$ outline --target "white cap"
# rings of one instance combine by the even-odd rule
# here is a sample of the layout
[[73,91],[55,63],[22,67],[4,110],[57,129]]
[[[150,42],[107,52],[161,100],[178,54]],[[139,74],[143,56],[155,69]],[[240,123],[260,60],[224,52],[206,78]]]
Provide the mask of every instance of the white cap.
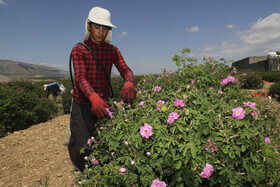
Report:
[[[89,38],[90,34],[87,28],[87,23],[92,22],[101,25],[107,26],[113,28],[117,28],[111,22],[111,16],[109,11],[103,8],[99,7],[95,7],[90,10],[87,20],[86,18],[85,31],[84,41],[85,41]],[[112,30],[111,28],[108,32],[107,36],[106,36],[105,40],[107,43],[111,43],[112,39]]]

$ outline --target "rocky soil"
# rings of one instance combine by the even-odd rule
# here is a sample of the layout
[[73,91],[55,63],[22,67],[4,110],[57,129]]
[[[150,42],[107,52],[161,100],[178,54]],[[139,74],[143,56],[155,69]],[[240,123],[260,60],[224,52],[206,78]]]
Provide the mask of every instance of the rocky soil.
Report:
[[55,118],[45,123],[34,125],[27,129],[15,132],[5,137],[0,139],[0,187],[29,187],[42,186],[48,182],[48,187],[59,187],[70,186],[75,176],[72,172],[74,168],[69,157],[67,146],[65,144],[65,132],[69,122],[69,115],[64,115]]

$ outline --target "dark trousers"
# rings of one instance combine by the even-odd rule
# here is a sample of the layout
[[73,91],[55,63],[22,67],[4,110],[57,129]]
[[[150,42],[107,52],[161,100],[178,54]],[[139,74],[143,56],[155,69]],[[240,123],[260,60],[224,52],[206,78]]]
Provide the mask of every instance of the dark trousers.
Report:
[[80,154],[81,147],[82,148],[87,146],[87,140],[92,136],[94,136],[94,132],[96,128],[95,125],[98,119],[97,117],[93,115],[91,111],[91,107],[90,103],[78,103],[73,100],[72,104],[72,108],[70,116],[70,127],[71,133],[70,140],[68,146],[68,148],[69,154],[73,164],[74,164],[82,173],[85,168],[85,164],[87,163],[84,159],[85,156],[89,156],[91,152],[91,150],[86,148],[84,154]]

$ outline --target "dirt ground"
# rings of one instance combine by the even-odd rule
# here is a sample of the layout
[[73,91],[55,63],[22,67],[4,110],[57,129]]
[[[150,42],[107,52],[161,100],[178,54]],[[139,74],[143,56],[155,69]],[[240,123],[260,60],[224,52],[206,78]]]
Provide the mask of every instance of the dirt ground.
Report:
[[69,115],[64,115],[55,118],[45,123],[34,125],[27,129],[15,132],[5,137],[0,139],[0,187],[37,187],[48,182],[48,187],[59,187],[70,186],[75,176],[71,171],[75,168],[72,164],[69,156],[67,147],[64,143],[65,130],[69,122]]
[[[0,187],[37,187],[47,182],[49,187],[61,187],[70,186],[75,176],[72,172],[74,168],[69,157],[67,146],[65,144],[65,132],[69,122],[69,115],[62,115],[51,120],[45,123],[34,125],[27,129],[15,132],[5,137],[0,139]],[[269,87],[271,86],[271,83],[266,83],[262,91],[267,92]],[[280,107],[279,102],[274,106],[279,109]],[[261,90],[249,90],[253,93]]]

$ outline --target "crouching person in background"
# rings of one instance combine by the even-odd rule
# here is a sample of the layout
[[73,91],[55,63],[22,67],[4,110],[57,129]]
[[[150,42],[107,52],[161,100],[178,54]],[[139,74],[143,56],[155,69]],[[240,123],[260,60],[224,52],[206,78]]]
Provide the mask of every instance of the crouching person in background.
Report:
[[60,85],[58,82],[54,82],[47,85],[46,83],[44,86],[44,90],[47,90],[47,94],[46,97],[47,99],[52,91],[53,98],[53,101],[56,101],[58,95],[63,93],[65,90],[65,88],[63,84]]

